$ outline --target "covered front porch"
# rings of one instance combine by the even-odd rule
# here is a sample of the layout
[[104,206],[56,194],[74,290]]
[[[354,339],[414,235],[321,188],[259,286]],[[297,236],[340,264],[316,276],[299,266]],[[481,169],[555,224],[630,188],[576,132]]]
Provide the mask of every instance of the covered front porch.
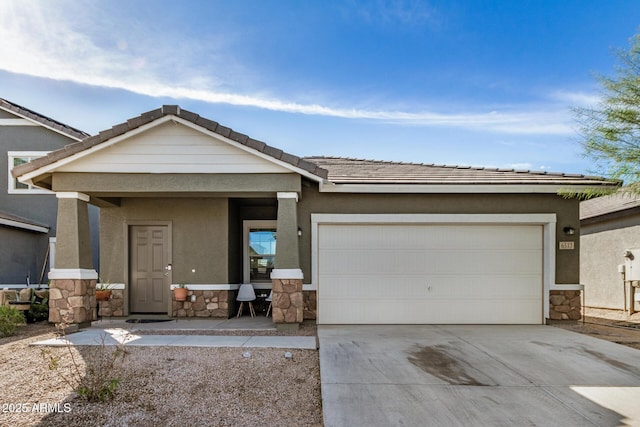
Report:
[[[303,273],[298,267],[298,247],[299,233],[296,210],[297,192],[276,192],[273,197],[230,197],[220,194],[215,197],[120,197],[118,203],[101,207],[100,256],[102,263],[99,280],[79,250],[78,257],[68,256],[71,252],[62,249],[86,247],[87,231],[82,225],[84,215],[67,215],[87,209],[83,197],[60,197],[60,205],[73,205],[71,209],[60,209],[59,226],[76,232],[58,236],[58,253],[50,287],[61,291],[52,293],[52,321],[60,322],[72,314],[74,323],[81,323],[101,316],[160,313],[176,317],[199,317],[228,318],[237,314],[236,296],[241,283],[252,283],[259,301],[273,291],[273,322],[299,324],[305,315],[302,301],[307,300],[307,317],[314,317],[315,302],[310,302],[312,291],[304,298],[302,292]],[[111,290],[111,298],[94,304],[93,291],[96,287]],[[187,301],[177,301],[171,289],[183,284],[188,290]],[[78,263],[78,269],[64,267]],[[73,307],[81,302],[78,297],[83,297],[82,306]],[[87,195],[91,201],[97,197]],[[278,304],[286,299],[286,304]]]
[[[165,107],[143,115],[51,155],[26,169],[19,179],[57,193],[58,202],[58,228],[56,261],[49,277],[51,281],[50,321],[86,324],[97,318],[99,308],[103,314],[127,316],[131,314],[158,313],[178,317],[208,317],[227,318],[235,314],[235,298],[239,284],[252,283],[258,292],[273,291],[273,322],[284,327],[296,327],[304,318],[303,275],[300,265],[300,240],[310,238],[299,225],[297,206],[303,184],[308,185],[320,180],[314,165],[175,107]],[[100,273],[92,265],[88,215],[88,204],[100,207]],[[96,286],[113,291],[110,300],[98,307],[95,296]],[[188,299],[182,303],[173,299],[172,287],[185,286],[189,289]],[[265,249],[252,240],[252,234],[269,234],[274,241]],[[310,301],[308,315],[315,309],[315,292],[309,288],[306,301]]]

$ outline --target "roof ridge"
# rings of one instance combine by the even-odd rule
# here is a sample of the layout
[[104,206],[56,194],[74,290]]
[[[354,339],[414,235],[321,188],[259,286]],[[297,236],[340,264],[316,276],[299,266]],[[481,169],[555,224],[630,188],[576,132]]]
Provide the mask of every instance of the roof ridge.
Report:
[[73,127],[32,110],[0,97],[0,108],[3,108],[9,111],[40,123],[55,130],[66,134],[76,139],[82,140],[92,135],[79,129]]

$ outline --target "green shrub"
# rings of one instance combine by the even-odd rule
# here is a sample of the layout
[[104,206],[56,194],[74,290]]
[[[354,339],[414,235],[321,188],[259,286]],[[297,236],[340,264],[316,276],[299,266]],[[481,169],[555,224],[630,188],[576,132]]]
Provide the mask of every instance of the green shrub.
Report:
[[44,304],[40,304],[32,303],[29,310],[26,315],[27,321],[30,323],[43,321],[48,320],[49,314],[49,310],[48,303]]
[[15,308],[8,306],[0,306],[0,336],[9,336],[15,334],[18,327],[25,324],[25,318],[23,313]]

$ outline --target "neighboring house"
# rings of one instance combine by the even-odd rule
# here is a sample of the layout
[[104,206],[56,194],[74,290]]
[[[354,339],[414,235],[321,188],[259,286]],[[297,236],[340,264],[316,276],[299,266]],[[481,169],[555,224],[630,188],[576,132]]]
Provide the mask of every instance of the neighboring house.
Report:
[[[27,162],[70,144],[77,142],[89,136],[83,132],[5,100],[0,99],[0,180],[0,288],[18,285],[26,285],[27,279],[31,284],[46,283],[49,261],[54,255],[53,239],[56,235],[56,219],[57,205],[55,193],[30,185],[21,183],[10,175],[10,171],[13,167]],[[97,227],[97,211],[93,213]]]
[[[560,198],[557,191],[618,184],[601,178],[538,172],[386,162],[326,157],[299,158],[175,106],[163,106],[13,170],[21,182],[55,191],[59,201],[57,268],[52,271],[52,305],[70,307],[59,313],[52,311],[52,322],[71,311],[77,323],[89,322],[95,315],[93,288],[97,276],[87,254],[87,204],[100,205],[101,277],[113,284],[116,292],[107,310],[120,314],[157,312],[179,316],[232,316],[235,291],[242,282],[273,290],[273,319],[280,329],[295,325],[305,317],[317,317],[318,324],[383,323],[409,324],[430,323],[542,324],[545,320],[580,317],[579,250],[579,201]],[[187,302],[172,301],[170,286],[185,282],[193,294]]]
[[629,310],[632,299],[631,286],[624,284],[624,276],[619,269],[620,265],[627,263],[623,253],[627,250],[640,248],[640,197],[626,194],[617,194],[609,196],[601,197],[582,202],[580,208],[581,236],[581,281],[585,286],[585,305],[589,307],[622,310]]

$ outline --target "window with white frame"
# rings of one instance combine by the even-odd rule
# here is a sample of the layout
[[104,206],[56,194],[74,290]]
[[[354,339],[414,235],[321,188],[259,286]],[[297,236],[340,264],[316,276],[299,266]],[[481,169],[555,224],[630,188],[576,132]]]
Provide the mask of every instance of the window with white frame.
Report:
[[15,167],[29,162],[37,158],[42,157],[49,153],[46,151],[8,151],[8,193],[13,194],[46,194],[50,193],[49,191],[20,182],[11,175],[11,170]]
[[270,274],[274,267],[276,252],[276,221],[258,221],[246,220],[243,222],[244,250],[244,283],[271,283]]

